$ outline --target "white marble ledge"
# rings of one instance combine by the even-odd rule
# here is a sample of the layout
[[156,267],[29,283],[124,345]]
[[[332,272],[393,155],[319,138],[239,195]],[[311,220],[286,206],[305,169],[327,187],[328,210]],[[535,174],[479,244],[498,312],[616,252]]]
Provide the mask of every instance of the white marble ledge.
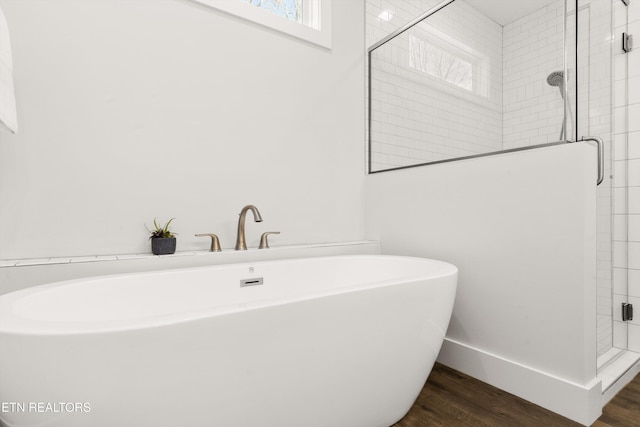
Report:
[[230,257],[240,259],[247,254],[257,255],[261,253],[266,254],[276,252],[301,250],[308,249],[337,247],[341,246],[374,245],[378,245],[380,242],[372,241],[352,241],[348,242],[338,242],[281,246],[272,246],[268,249],[264,249],[250,248],[245,251],[236,251],[230,248],[224,249],[220,252],[200,251],[181,251],[168,255],[154,255],[150,253],[136,254],[106,255],[67,257],[38,258],[28,259],[0,260],[0,268],[20,267],[46,265],[65,264],[98,262],[143,259],[153,259],[198,256],[224,257],[226,258]]

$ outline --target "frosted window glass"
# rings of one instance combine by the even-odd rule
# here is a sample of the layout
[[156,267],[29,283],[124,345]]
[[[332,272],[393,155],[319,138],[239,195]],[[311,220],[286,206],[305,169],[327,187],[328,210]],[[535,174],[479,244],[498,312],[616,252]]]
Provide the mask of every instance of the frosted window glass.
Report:
[[298,23],[302,23],[303,17],[303,11],[302,0],[240,0],[244,2],[260,8],[265,9],[277,15]]

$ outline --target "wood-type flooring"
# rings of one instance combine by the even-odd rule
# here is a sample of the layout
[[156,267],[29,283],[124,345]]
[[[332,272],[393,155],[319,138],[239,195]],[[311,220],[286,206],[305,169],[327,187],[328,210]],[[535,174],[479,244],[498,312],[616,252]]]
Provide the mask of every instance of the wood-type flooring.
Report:
[[[568,426],[575,427],[579,424],[527,401],[440,364],[436,364],[417,400],[406,416],[391,427],[430,427],[434,426],[452,427],[471,426],[475,427],[490,426],[520,426],[527,427],[544,426],[559,427]],[[640,374],[635,379],[612,399],[603,410],[603,415],[591,426],[596,427],[640,427]]]

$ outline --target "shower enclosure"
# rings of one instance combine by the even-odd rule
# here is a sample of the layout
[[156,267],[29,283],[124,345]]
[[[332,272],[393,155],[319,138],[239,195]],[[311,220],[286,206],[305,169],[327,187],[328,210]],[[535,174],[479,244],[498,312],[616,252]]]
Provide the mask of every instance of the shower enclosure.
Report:
[[[409,22],[369,46],[369,172],[375,172],[509,150],[576,140],[574,113],[578,73],[575,56],[575,23],[571,22],[571,5],[562,0],[538,0],[526,2],[484,2],[480,0],[421,1],[420,5],[424,10],[411,20],[406,10],[410,3],[390,0],[376,21],[370,19],[370,34],[377,27],[387,27],[393,17],[399,22]],[[400,10],[406,13],[402,18],[395,16]]]
[[[640,356],[640,322],[623,318],[623,306],[640,299],[628,294],[627,283],[634,280],[638,289],[640,261],[633,259],[640,251],[628,232],[631,217],[627,201],[630,188],[637,186],[638,162],[629,161],[629,139],[636,138],[626,119],[628,107],[629,55],[622,50],[621,38],[629,19],[628,2],[620,0],[546,0],[508,1],[458,0],[374,1],[367,1],[368,88],[368,170],[370,174],[564,144],[597,142],[599,151],[597,202],[596,236],[597,240],[597,300],[593,316],[597,318],[597,369],[604,393],[613,394],[617,381]],[[552,211],[563,206],[548,206]]]

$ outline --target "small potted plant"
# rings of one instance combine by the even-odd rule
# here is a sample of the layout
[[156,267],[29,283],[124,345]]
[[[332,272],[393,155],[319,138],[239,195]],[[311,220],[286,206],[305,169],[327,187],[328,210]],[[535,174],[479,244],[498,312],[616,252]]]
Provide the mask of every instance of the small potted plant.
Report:
[[154,218],[154,230],[148,230],[151,234],[150,238],[152,246],[152,250],[153,254],[158,255],[172,254],[175,253],[176,247],[176,241],[175,234],[169,230],[169,226],[174,218],[172,218],[162,227],[160,227]]

